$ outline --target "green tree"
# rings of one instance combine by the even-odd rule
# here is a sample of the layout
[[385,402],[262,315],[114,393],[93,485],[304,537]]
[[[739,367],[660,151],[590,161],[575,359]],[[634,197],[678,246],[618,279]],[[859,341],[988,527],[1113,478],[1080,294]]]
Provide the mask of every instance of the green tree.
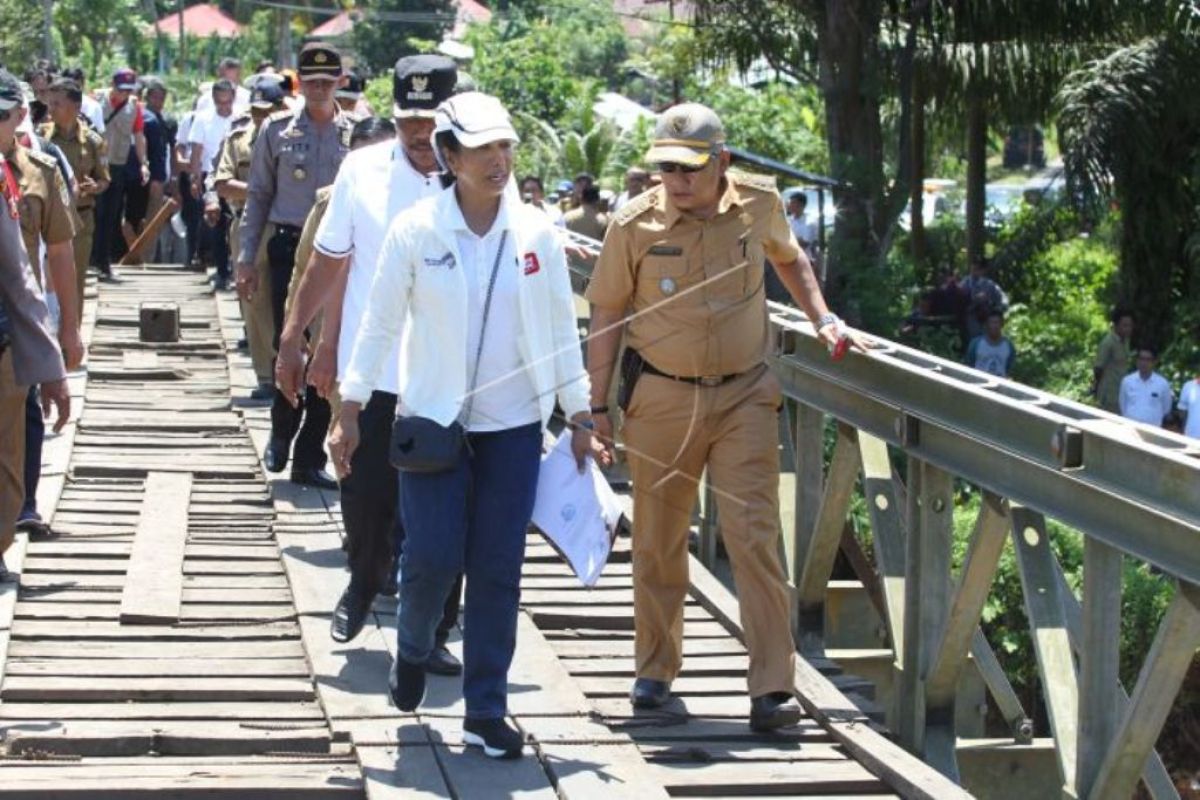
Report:
[[399,57],[418,52],[417,41],[440,41],[455,22],[455,4],[449,0],[371,0],[358,6],[363,15],[362,19],[353,29],[352,39],[354,48],[372,70],[381,71],[389,69]]
[[1173,22],[1161,36],[1145,39],[1092,62],[1072,75],[1062,90],[1060,122],[1065,161],[1072,185],[1083,195],[1103,204],[1111,198],[1121,210],[1119,298],[1135,310],[1139,342],[1161,349],[1177,338],[1197,339],[1197,317],[1194,310],[1200,297],[1200,168],[1200,107],[1194,102],[1193,69],[1200,58],[1200,6],[1193,1],[1177,3]]

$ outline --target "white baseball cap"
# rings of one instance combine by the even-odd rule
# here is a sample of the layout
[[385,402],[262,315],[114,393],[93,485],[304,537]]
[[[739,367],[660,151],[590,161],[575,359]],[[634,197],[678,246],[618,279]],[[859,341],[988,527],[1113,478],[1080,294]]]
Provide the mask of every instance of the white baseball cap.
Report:
[[479,92],[467,92],[450,97],[436,108],[434,136],[443,131],[451,131],[463,147],[476,148],[500,140],[519,142],[520,138],[513,127],[508,111],[496,97]]

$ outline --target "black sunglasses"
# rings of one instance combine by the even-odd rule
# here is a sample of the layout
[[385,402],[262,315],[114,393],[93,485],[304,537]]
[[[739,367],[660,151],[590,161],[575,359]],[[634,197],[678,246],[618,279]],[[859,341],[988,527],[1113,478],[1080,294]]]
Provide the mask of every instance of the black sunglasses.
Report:
[[664,174],[679,172],[686,174],[694,174],[703,170],[708,166],[708,162],[702,165],[688,165],[671,162],[659,162],[657,166],[658,171]]

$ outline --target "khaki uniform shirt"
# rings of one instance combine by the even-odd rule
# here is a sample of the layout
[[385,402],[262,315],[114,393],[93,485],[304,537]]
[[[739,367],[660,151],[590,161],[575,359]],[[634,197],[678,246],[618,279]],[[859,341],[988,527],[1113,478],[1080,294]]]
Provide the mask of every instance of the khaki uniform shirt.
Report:
[[609,222],[609,215],[600,212],[594,207],[581,206],[567,213],[564,218],[565,227],[572,231],[599,241],[603,241]]
[[764,257],[782,265],[798,258],[801,252],[787,221],[773,178],[730,172],[714,218],[703,220],[688,216],[672,206],[662,186],[645,192],[625,205],[613,217],[585,297],[599,307],[630,311],[626,341],[654,367],[671,375],[691,377],[733,375],[762,364],[768,350],[768,320],[764,284]]
[[[75,130],[69,133],[62,131],[52,122],[43,126],[40,132],[42,136],[61,150],[70,164],[78,182],[85,177],[90,178],[97,183],[108,183],[110,179],[107,154],[107,146],[103,137],[88,126],[81,120],[76,125]],[[96,195],[80,193],[76,197],[75,208],[80,211],[91,209],[96,202]]]
[[329,124],[317,126],[305,111],[289,111],[276,112],[267,119],[253,145],[246,206],[243,215],[239,262],[253,262],[266,222],[301,227],[314,203],[317,189],[332,183],[343,158],[349,150],[349,140],[355,118],[339,110]]
[[[332,192],[332,185],[318,190],[315,202],[305,222],[296,250],[293,272],[289,286],[285,308],[288,314],[313,252],[316,233],[327,210]],[[307,329],[315,342],[319,339],[323,314],[319,315]]]
[[40,277],[38,256],[40,252],[39,239],[50,245],[71,241],[76,233],[75,215],[65,182],[54,158],[17,145],[9,159],[22,194],[19,205],[20,225],[26,250],[35,266],[34,273]]
[[[223,142],[213,175],[214,185],[223,181],[235,180],[247,183],[250,172],[252,148],[257,128],[248,114],[234,120],[229,133]],[[243,203],[235,201],[227,201],[235,212],[242,211]]]
[[1129,372],[1131,355],[1129,343],[1122,339],[1110,329],[1102,340],[1093,366],[1102,371],[1097,384],[1096,399],[1101,408],[1119,413],[1119,396],[1122,379]]

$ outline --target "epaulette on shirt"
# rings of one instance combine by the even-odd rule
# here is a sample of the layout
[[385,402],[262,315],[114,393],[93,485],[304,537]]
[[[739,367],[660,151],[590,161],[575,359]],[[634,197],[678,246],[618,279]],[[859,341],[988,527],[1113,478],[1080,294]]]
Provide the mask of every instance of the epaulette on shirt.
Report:
[[252,124],[253,120],[252,116],[246,113],[234,118],[230,126],[230,131],[242,129]]
[[31,149],[26,152],[30,160],[39,166],[51,170],[57,170],[58,166],[58,162],[54,157],[42,152],[36,151]]
[[775,177],[771,175],[764,175],[736,170],[731,170],[726,175],[738,186],[772,192],[777,191],[777,182]]
[[285,109],[272,113],[267,119],[268,124],[290,119],[294,117],[296,112],[291,109]]
[[618,225],[624,226],[646,211],[655,206],[657,197],[661,189],[652,189],[644,192],[626,203],[612,216],[611,221]]

